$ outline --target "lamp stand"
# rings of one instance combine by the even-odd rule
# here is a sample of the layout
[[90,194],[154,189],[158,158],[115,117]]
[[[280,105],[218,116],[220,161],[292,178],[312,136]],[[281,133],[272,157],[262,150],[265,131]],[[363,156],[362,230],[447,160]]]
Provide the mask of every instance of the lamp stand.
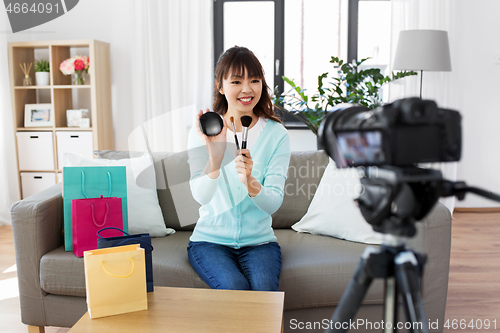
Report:
[[423,75],[423,70],[421,70],[420,81],[420,99],[422,99],[422,91]]

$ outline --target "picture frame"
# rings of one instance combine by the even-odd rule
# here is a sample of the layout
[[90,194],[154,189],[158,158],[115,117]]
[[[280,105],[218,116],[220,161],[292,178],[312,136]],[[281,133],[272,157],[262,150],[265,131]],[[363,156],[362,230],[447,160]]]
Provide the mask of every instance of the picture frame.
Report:
[[89,110],[87,109],[67,109],[66,112],[67,127],[73,127],[88,128],[90,127]]
[[54,116],[53,105],[48,103],[44,104],[25,104],[25,108],[24,127],[51,127],[55,124],[54,120]]
[[69,109],[65,111],[67,112],[66,113],[67,127],[80,127],[80,121],[82,117],[82,110],[76,109]]

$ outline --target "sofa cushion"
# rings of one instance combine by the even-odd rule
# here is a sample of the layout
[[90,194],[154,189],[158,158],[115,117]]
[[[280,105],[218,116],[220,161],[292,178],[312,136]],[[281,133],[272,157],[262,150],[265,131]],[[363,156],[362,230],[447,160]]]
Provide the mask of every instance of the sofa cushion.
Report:
[[[330,306],[334,306],[338,304],[351,279],[354,274],[366,245],[325,236],[298,233],[290,229],[275,230],[275,232],[282,250],[282,269],[280,279],[280,290],[285,290],[285,310]],[[383,304],[383,280],[374,280],[364,299],[362,304]]]
[[[281,229],[275,231],[279,243],[282,249],[282,268],[280,282],[280,290],[285,291],[285,310],[337,305],[358,264],[361,253],[365,250],[365,245],[341,240],[329,237],[306,234],[300,234],[290,229]],[[191,232],[179,232],[165,237],[152,239],[153,249],[153,279],[156,286],[208,288],[191,266],[187,256],[187,247]],[[61,247],[41,257],[41,287],[45,292],[53,294],[85,297],[85,288],[83,258],[77,258],[71,252],[67,252]],[[364,304],[382,304],[382,280],[381,280],[374,282],[364,301]]]
[[[179,231],[192,231],[199,216],[198,212],[200,205],[192,196],[189,185],[190,175],[187,152],[154,152],[153,156],[156,175],[158,198],[166,226]],[[309,151],[297,152],[292,152],[284,190],[285,192],[282,205],[272,216],[274,229],[289,228],[304,216],[314,195],[328,163],[328,157],[324,151]],[[94,152],[99,158],[114,159],[121,159],[129,157],[141,156],[141,152],[133,152],[104,150]]]
[[[199,216],[198,212],[200,205],[192,196],[189,185],[190,173],[189,169],[187,152],[152,152],[154,163],[158,199],[162,212],[164,221],[167,228],[172,228],[179,231],[192,231]],[[104,150],[94,152],[98,158],[111,159],[116,159],[131,158],[137,156],[142,156],[140,152],[136,152]]]
[[304,216],[314,195],[328,163],[328,157],[324,151],[304,151],[302,152],[292,152],[284,188],[284,196],[282,205],[272,216],[274,229],[290,228]]
[[128,230],[131,234],[148,233],[153,237],[161,237],[175,232],[175,230],[166,228],[163,217],[161,208],[159,204],[156,188],[156,178],[155,173],[152,167],[152,160],[149,154],[145,154],[139,157],[118,159],[89,159],[70,153],[63,153],[64,167],[124,166],[126,167],[126,177],[128,202],[127,206],[128,210]]

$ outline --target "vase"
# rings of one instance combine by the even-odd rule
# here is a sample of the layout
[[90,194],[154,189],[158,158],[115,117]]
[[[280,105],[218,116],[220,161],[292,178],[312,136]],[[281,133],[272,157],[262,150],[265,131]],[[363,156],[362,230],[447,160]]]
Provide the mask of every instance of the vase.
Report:
[[24,79],[23,80],[23,86],[30,86],[32,85],[32,81],[30,76],[26,74]]
[[83,71],[76,71],[76,69],[73,75],[72,85],[84,85],[85,83],[83,76]]
[[38,86],[48,86],[49,84],[49,72],[35,72],[36,84]]

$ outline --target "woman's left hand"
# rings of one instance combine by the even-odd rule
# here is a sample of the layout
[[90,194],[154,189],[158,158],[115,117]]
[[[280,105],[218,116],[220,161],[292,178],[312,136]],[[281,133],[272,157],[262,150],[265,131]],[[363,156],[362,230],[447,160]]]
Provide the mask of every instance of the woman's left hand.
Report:
[[245,185],[247,185],[248,181],[249,177],[250,178],[253,166],[253,162],[252,158],[248,149],[241,149],[238,156],[237,156],[235,160],[236,170],[239,175],[239,180]]
[[239,176],[239,180],[244,184],[248,191],[249,196],[253,197],[259,194],[261,190],[261,185],[258,180],[251,175],[253,167],[253,162],[252,158],[248,149],[241,149],[238,155],[235,160],[236,170]]

